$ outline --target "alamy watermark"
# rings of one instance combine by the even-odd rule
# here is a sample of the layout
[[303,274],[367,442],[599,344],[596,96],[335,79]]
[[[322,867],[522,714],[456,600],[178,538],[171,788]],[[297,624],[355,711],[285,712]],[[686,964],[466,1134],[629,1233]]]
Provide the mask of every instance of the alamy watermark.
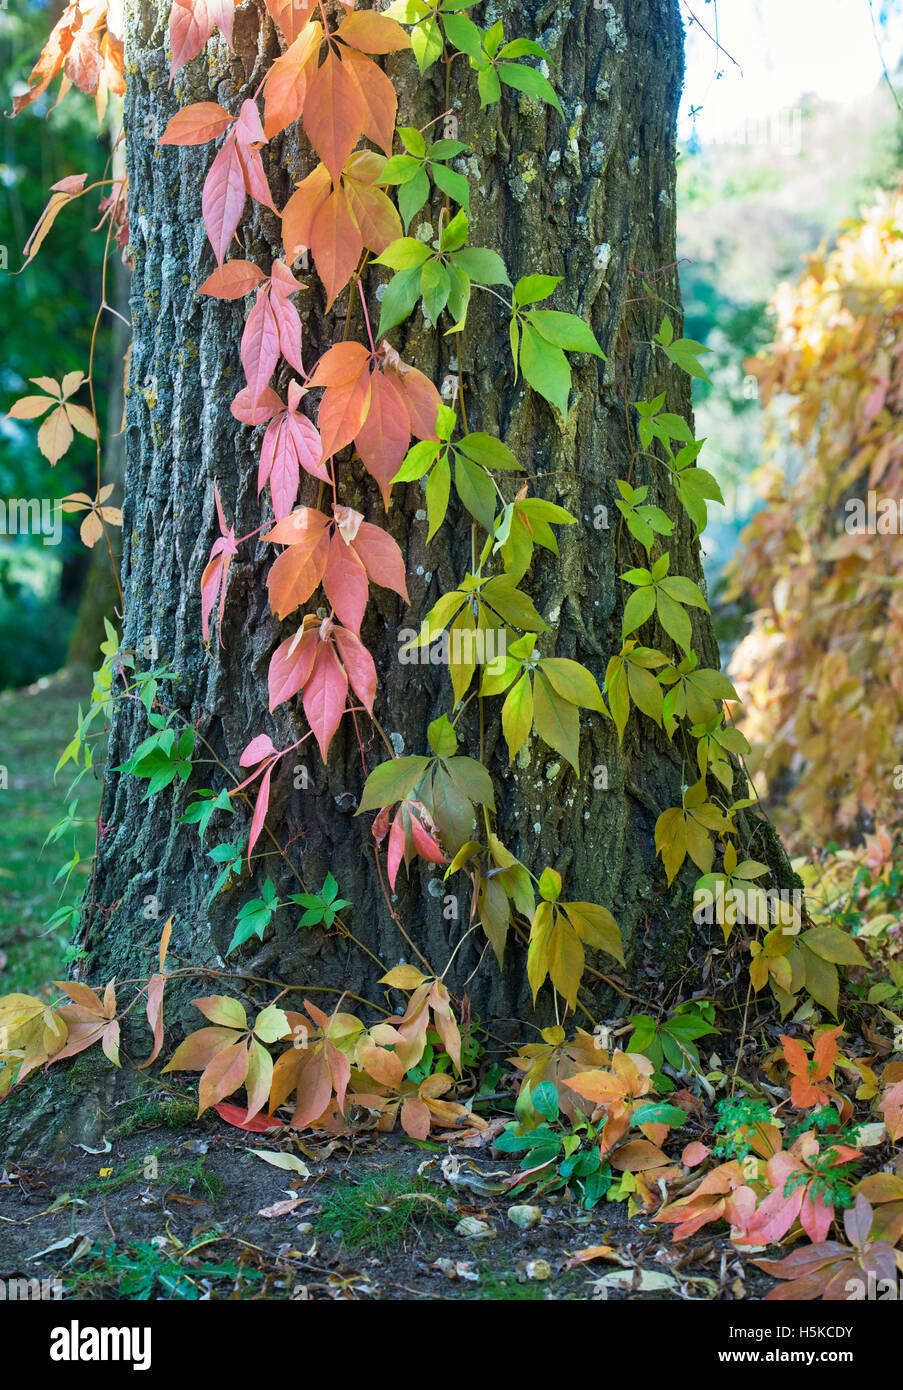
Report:
[[0,1279],[0,1301],[38,1301],[61,1300],[63,1295],[62,1279],[55,1277],[40,1279],[22,1277],[18,1278]]
[[866,499],[856,498],[849,499],[844,505],[845,514],[844,529],[848,534],[859,535],[903,535],[903,499],[881,496],[871,489],[866,495]]
[[428,665],[470,665],[477,663],[484,666],[491,675],[501,675],[505,668],[507,652],[506,632],[502,629],[464,629],[444,630],[428,643],[417,644],[418,631],[404,627],[398,634],[399,649],[398,659],[401,664]]
[[45,546],[55,546],[60,544],[62,538],[63,518],[62,503],[55,501],[31,498],[0,500],[0,535],[12,536],[21,535],[41,535]]

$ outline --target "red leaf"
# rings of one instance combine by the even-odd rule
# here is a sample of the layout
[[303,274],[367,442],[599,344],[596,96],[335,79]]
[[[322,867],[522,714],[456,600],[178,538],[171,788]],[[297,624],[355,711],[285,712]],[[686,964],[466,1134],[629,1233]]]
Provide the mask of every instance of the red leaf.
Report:
[[427,1140],[430,1130],[431,1117],[429,1109],[425,1102],[419,1098],[407,1097],[403,1102],[400,1116],[402,1128],[412,1138],[422,1141]]
[[[218,492],[214,490],[221,534],[211,548],[210,557],[201,577],[202,621],[202,633],[205,641],[209,639],[209,616],[219,594],[220,601],[220,630],[225,604],[226,584],[231,558],[237,551],[234,528],[226,529]],[[220,643],[223,638],[220,631]]]
[[360,85],[351,75],[349,67],[330,50],[321,66],[311,77],[303,115],[304,130],[336,184],[349,156],[364,130],[367,119],[367,108]]
[[288,437],[286,413],[282,413],[270,423],[262,441],[257,487],[258,495],[269,480],[274,513],[278,521],[289,515],[297,498],[299,482],[299,469],[297,455]]
[[265,422],[284,409],[283,401],[272,388],[267,387],[257,401],[252,401],[249,389],[245,387],[237,394],[230,407],[231,413],[238,419],[250,425],[257,425]]
[[169,35],[172,54],[171,75],[175,73],[202,50],[216,27],[220,28],[227,40],[231,45],[235,0],[174,0],[170,13]]
[[371,715],[377,685],[377,674],[375,664],[369,651],[355,634],[341,626],[335,626],[333,635],[337,650],[351,685],[365,707]]
[[331,643],[320,642],[311,676],[304,688],[302,700],[304,711],[319,746],[322,757],[326,760],[329,746],[343,715],[347,696],[348,678],[338,659]]
[[249,145],[239,145],[239,157],[241,161],[246,191],[256,201],[276,213],[278,211],[273,201],[267,180],[259,150]]
[[205,143],[222,135],[236,119],[219,104],[214,102],[198,102],[183,108],[172,117],[158,143],[162,145],[197,145]]
[[409,366],[399,377],[400,382],[408,408],[412,432],[420,440],[438,440],[436,425],[441,398],[434,384],[421,371]]
[[388,375],[376,371],[370,377],[371,397],[366,419],[355,437],[355,446],[368,471],[380,487],[384,504],[388,508],[392,481],[407,452],[411,432],[409,412],[403,392],[394,374]]
[[266,138],[260,118],[260,114],[255,101],[251,99],[245,99],[242,103],[238,120],[235,131],[236,138],[240,146],[266,143]]
[[279,347],[283,356],[295,370],[305,376],[305,371],[301,355],[302,331],[302,324],[296,308],[283,293],[276,292],[270,295],[271,308],[277,324]]
[[203,220],[218,263],[222,263],[243,211],[246,194],[244,175],[235,137],[230,133],[215,158],[205,181],[202,197]]
[[299,411],[290,410],[287,417],[287,427],[300,464],[308,473],[324,482],[330,482],[330,476],[322,461],[323,453],[322,442],[318,431],[311,421]]
[[367,572],[353,548],[345,542],[337,530],[331,538],[323,582],[324,590],[340,621],[354,633],[358,633],[366,606],[368,594]]
[[279,326],[270,301],[269,286],[264,286],[259,290],[253,307],[246,323],[241,342],[240,355],[247,379],[251,401],[256,402],[268,385],[279,358],[280,341]]
[[147,1019],[153,1034],[153,1045],[151,1053],[145,1061],[138,1065],[137,1069],[142,1069],[150,1065],[158,1056],[162,1047],[164,1039],[163,1016],[162,1012],[165,983],[165,977],[161,974],[154,974],[149,980],[147,993],[146,1012]]
[[274,765],[270,764],[266,769],[262,777],[258,794],[255,804],[249,835],[248,846],[248,863],[250,866],[251,853],[254,846],[261,833],[269,803],[271,777]]
[[175,74],[185,63],[197,55],[205,45],[214,30],[214,20],[206,0],[174,0],[170,13],[169,28],[169,40],[172,53],[171,75]]
[[399,807],[390,829],[387,853],[388,873],[390,886],[394,891],[398,871],[404,854],[405,844],[405,837],[402,808]]
[[370,579],[377,584],[391,589],[408,603],[404,558],[399,546],[385,530],[362,521],[354,541],[354,549],[361,560]]
[[271,270],[271,287],[275,295],[282,297],[293,295],[305,287],[303,283],[296,278],[292,271],[283,260],[278,259],[273,262]]
[[265,278],[262,271],[251,262],[240,259],[232,259],[219,267],[209,276],[199,288],[198,293],[212,296],[220,299],[235,300],[243,297],[257,287]]
[[239,763],[241,767],[253,767],[264,761],[275,754],[276,750],[270,737],[265,734],[260,734],[250,741],[240,756]]
[[432,863],[443,863],[448,862],[438,842],[425,828],[414,811],[409,808],[411,832],[414,848],[420,857]]
[[310,677],[319,644],[318,633],[314,630],[302,631],[281,643],[272,656],[268,673],[269,707],[272,711],[303,689]]
[[221,1102],[213,1107],[225,1122],[233,1126],[250,1132],[261,1133],[283,1129],[287,1126],[271,1116],[256,1114],[251,1120],[247,1120],[247,1109],[228,1102]]

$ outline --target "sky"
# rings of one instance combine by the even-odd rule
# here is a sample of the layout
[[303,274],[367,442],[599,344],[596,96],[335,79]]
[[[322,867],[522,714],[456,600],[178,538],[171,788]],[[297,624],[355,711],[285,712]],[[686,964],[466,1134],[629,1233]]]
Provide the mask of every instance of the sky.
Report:
[[[689,138],[693,131],[692,107],[701,107],[694,121],[700,140],[725,139],[746,121],[792,110],[805,92],[842,103],[862,98],[882,80],[882,66],[870,15],[869,0],[717,0],[717,39],[732,58],[719,51],[698,25],[715,35],[716,0],[680,0],[686,24],[691,10],[700,22],[687,25],[687,69],[679,129],[680,138]],[[903,0],[872,0],[887,69],[893,72],[903,52]]]

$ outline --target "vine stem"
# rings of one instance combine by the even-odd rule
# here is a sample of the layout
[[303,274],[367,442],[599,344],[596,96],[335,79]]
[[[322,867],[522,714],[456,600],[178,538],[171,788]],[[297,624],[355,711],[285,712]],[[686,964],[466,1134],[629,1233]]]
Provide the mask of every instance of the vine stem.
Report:
[[101,302],[95,317],[90,343],[88,369],[88,382],[92,416],[94,420],[96,448],[96,493],[97,503],[95,510],[102,527],[120,603],[120,611],[124,614],[125,605],[122,587],[109,532],[100,501],[102,465],[102,446],[94,386],[94,362],[99,325],[104,309],[110,308],[106,301],[106,289],[110,242],[113,228],[113,211],[111,207],[104,251],[102,269]]

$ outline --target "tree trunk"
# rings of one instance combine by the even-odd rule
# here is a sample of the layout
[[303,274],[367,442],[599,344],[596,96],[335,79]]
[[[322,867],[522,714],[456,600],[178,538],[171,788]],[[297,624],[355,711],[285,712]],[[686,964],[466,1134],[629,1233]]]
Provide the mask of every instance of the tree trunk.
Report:
[[[570,5],[502,0],[493,7],[509,36],[536,37],[550,52],[567,119],[516,92],[481,114],[473,73],[456,62],[452,88],[472,186],[472,244],[498,249],[513,280],[531,270],[563,276],[553,304],[590,322],[609,361],[574,356],[572,407],[566,424],[512,373],[505,317],[490,296],[475,294],[465,340],[440,336],[418,315],[392,338],[404,357],[439,382],[461,362],[470,428],[497,432],[515,450],[536,492],[569,508],[579,524],[560,528],[561,561],[539,552],[525,585],[554,629],[554,654],[584,662],[602,683],[608,657],[619,650],[622,603],[615,554],[614,502],[630,456],[626,402],[668,392],[668,409],[690,416],[689,383],[650,342],[665,310],[642,286],[650,278],[680,330],[675,262],[675,118],[684,66],[677,0],[571,0]],[[201,641],[199,581],[217,531],[214,480],[239,537],[261,525],[256,479],[261,432],[235,422],[228,406],[244,381],[238,350],[245,309],[196,294],[215,264],[201,219],[201,190],[212,147],[158,148],[156,140],[175,111],[189,102],[217,101],[236,113],[280,48],[262,5],[244,4],[236,13],[233,54],[218,37],[169,84],[165,0],[129,7],[127,107],[134,338],[128,399],[124,531],[125,649],[148,652],[148,638],[179,674],[172,699],[230,770],[250,738],[264,731],[282,748],[307,727],[295,703],[267,713],[266,669],[275,645],[287,634],[269,613],[265,580],[273,547],[244,545],[229,576],[221,645]],[[231,785],[215,765],[200,764],[187,787],[178,782],[144,802],[144,781],[108,771],[103,800],[103,828],[89,933],[88,978],[133,977],[149,970],[162,923],[174,915],[173,953],[184,962],[275,978],[328,1005],[331,989],[382,1000],[378,975],[412,952],[394,925],[376,871],[369,815],[353,816],[364,778],[355,732],[346,718],[324,764],[304,747],[305,779],[286,766],[274,786],[268,822],[310,890],[331,871],[351,906],[346,921],[372,956],[339,933],[295,926],[293,910],[277,913],[274,934],[225,958],[238,910],[270,874],[282,898],[299,885],[276,855],[210,900],[216,868],[206,851],[249,826],[250,810],[213,818],[202,846],[196,827],[176,825],[195,788]],[[579,781],[565,762],[533,738],[510,769],[494,701],[486,731],[486,759],[497,789],[498,835],[537,875],[547,863],[565,875],[565,896],[607,905],[622,928],[628,955],[627,986],[643,979],[645,997],[688,965],[692,866],[668,890],[652,836],[658,814],[681,800],[680,753],[645,719],[632,718],[620,750],[611,723],[583,714]],[[407,558],[411,611],[385,589],[375,591],[362,634],[380,672],[376,714],[401,751],[422,753],[428,721],[450,709],[452,695],[444,669],[398,662],[399,630],[413,625],[469,567],[469,523],[455,513],[428,547],[420,486],[396,487],[387,523]],[[439,972],[468,927],[469,893],[441,883],[441,871],[418,860],[399,878],[395,912]],[[456,956],[447,980],[455,993],[466,988],[476,1016],[508,1030],[534,1016],[521,945],[510,939],[503,972],[473,932]],[[419,83],[410,54],[388,62],[401,93],[399,123],[423,126],[446,108],[440,67]],[[693,528],[656,471],[641,462],[633,477],[676,519],[670,570],[703,582]],[[303,301],[307,365],[344,332],[347,292],[324,314],[322,290],[313,275]],[[264,151],[277,206],[315,162],[304,140],[287,132]],[[280,248],[278,218],[250,202],[239,231],[245,255],[267,269]],[[121,765],[150,730],[138,701],[120,701],[113,717],[107,766]],[[377,488],[358,465],[344,464],[343,500],[384,524]],[[703,665],[719,666],[708,615],[693,610],[694,644]],[[596,1016],[627,1011],[609,990],[583,994]],[[442,893],[461,892],[458,920],[445,920]],[[361,726],[370,768],[385,755],[372,734]],[[780,848],[756,851],[786,872]],[[476,714],[461,730],[477,752]],[[359,305],[354,304],[351,336],[364,336]],[[375,317],[376,272],[366,283]]]

